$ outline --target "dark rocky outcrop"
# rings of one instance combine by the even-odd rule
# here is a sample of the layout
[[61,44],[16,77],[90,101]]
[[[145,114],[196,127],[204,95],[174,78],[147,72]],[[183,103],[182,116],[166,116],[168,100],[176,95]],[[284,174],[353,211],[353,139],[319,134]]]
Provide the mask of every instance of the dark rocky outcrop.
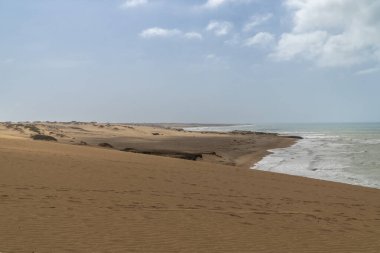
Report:
[[297,139],[301,140],[299,139],[303,139],[303,137],[299,136],[286,136],[288,138]]
[[34,140],[47,141],[55,141],[56,143],[57,139],[51,136],[39,134],[36,134],[38,135],[34,135],[30,137]]
[[99,143],[98,146],[106,148],[114,148],[111,144],[107,143]]
[[251,131],[235,130],[230,132],[231,134],[244,135],[267,135],[276,136],[279,134],[275,133],[261,132]]
[[121,151],[150,155],[162,156],[175,158],[188,160],[197,161],[195,160],[200,159],[204,156],[203,155],[202,153],[193,153],[183,152],[164,150],[139,150],[132,148],[126,148]]

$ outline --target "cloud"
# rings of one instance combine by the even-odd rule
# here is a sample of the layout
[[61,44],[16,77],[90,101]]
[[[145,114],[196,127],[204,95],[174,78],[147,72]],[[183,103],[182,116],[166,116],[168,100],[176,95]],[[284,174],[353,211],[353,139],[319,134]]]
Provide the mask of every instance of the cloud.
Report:
[[205,59],[208,60],[219,60],[219,57],[214,54],[207,54],[209,55],[205,55]]
[[195,32],[189,32],[184,34],[184,38],[191,40],[202,40],[203,38],[202,34]]
[[210,9],[216,8],[226,3],[228,1],[226,0],[208,0],[204,5],[205,8],[212,8]]
[[356,75],[367,75],[375,73],[380,72],[380,67],[373,67],[375,68],[371,68],[362,70],[356,72]]
[[227,39],[229,40],[224,41],[225,44],[229,46],[233,46],[240,45],[241,43],[241,37],[239,33],[234,34],[231,38]]
[[210,21],[207,27],[206,26],[206,30],[212,32],[217,36],[223,36],[228,34],[232,31],[233,27],[233,25],[231,22],[223,21]]
[[180,37],[189,40],[202,40],[203,38],[202,34],[195,32],[188,32],[184,33],[184,32],[178,29],[168,29],[157,27],[152,27],[154,28],[149,28],[144,30],[140,33],[140,37],[147,39],[156,38]]
[[377,64],[380,60],[380,14],[380,2],[371,0],[320,0],[316,1],[312,0],[286,0],[285,5],[291,13],[292,19],[292,30],[281,35],[275,50],[271,55],[272,58],[281,61],[300,59],[310,61],[319,66],[326,67],[353,66],[371,62]]
[[272,45],[275,40],[275,38],[273,34],[265,32],[261,32],[247,39],[244,44],[246,46],[255,46],[266,47]]
[[121,6],[121,8],[132,8],[148,4],[148,0],[126,0]]
[[207,2],[201,6],[205,9],[216,9],[226,4],[231,3],[249,3],[253,1],[251,0],[207,0]]
[[273,56],[279,60],[291,60],[297,57],[300,57],[309,60],[316,60],[323,55],[323,48],[325,44],[329,37],[328,33],[324,31],[315,31],[311,32],[299,34],[287,33],[282,35],[279,41],[275,52]]
[[250,20],[244,25],[243,30],[244,32],[248,32],[252,30],[254,28],[270,20],[273,16],[273,14],[271,13],[266,13],[268,14],[263,14],[251,16]]
[[217,55],[211,53],[204,56],[204,61],[205,67],[213,69],[224,69],[226,70],[230,68],[230,67],[227,61],[221,57]]
[[158,27],[154,27],[142,31],[140,34],[141,37],[145,38],[164,37],[171,37],[179,35],[183,34],[182,33],[180,30],[176,29],[166,29]]

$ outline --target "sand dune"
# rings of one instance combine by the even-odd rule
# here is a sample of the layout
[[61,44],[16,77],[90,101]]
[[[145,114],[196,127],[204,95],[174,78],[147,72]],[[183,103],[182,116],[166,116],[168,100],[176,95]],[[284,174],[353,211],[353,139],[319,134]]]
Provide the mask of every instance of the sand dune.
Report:
[[[380,190],[283,175],[248,170],[240,166],[228,166],[212,161],[195,161],[123,152],[113,149],[45,142],[31,141],[26,133],[23,137],[3,129],[0,146],[0,252],[380,252]],[[138,130],[150,137],[152,129],[144,127]],[[135,137],[143,138],[143,134]]]
[[173,129],[174,125],[169,129],[164,125],[157,124],[152,126],[148,125],[109,124],[91,123],[69,122],[71,123],[44,123],[0,124],[0,137],[9,138],[20,138],[29,139],[39,135],[57,139],[59,143],[110,148],[129,152],[150,154],[195,160],[199,160],[222,164],[248,168],[258,161],[264,156],[268,154],[268,150],[275,148],[287,147],[295,142],[294,138],[282,137],[271,134],[219,133],[186,132],[179,129]]

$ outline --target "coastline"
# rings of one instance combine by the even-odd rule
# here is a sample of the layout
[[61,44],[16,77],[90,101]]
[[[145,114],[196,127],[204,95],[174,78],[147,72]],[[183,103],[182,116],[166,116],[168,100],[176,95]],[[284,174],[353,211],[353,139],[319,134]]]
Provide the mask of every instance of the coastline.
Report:
[[[207,162],[234,166],[247,169],[270,153],[269,150],[280,148],[288,147],[294,144],[298,137],[294,136],[280,136],[274,133],[269,133],[246,131],[216,132],[206,131],[188,131],[183,129],[186,127],[209,127],[212,125],[186,124],[124,124],[69,122],[39,122],[35,123],[6,123],[0,124],[0,136],[16,138],[21,138],[30,139],[31,136],[44,135],[49,138],[53,137],[58,143],[108,148],[116,151],[120,151],[177,158]],[[226,125],[217,125],[225,127]]]
[[[122,126],[105,126],[64,125],[54,131],[67,137],[56,136],[59,143],[31,140],[27,131],[22,138],[17,131],[0,128],[0,224],[1,252],[8,252],[129,252],[322,252],[376,252],[380,247],[380,190],[363,187],[274,173],[246,169],[244,160],[233,165],[225,165],[244,151],[244,146],[261,145],[273,146],[279,139],[273,135],[228,135],[222,134],[206,135],[156,128],[137,127],[133,129],[113,130]],[[117,134],[124,135],[129,132],[129,145],[139,148],[146,147],[148,140],[152,148],[161,148],[164,142],[174,148],[173,140],[185,140],[180,144],[183,151],[192,152],[192,147],[202,150],[222,144],[231,149],[238,140],[242,150],[231,150],[230,159],[218,160],[213,154],[205,155],[204,161],[197,161],[119,151],[119,147],[125,147],[125,142]],[[94,145],[105,141],[105,135],[113,148]],[[280,138],[284,145],[293,139]],[[215,153],[225,155],[222,148]],[[87,139],[87,145],[78,145]],[[243,159],[256,159],[250,156]],[[42,132],[45,128],[38,125]],[[256,158],[262,157],[262,152]]]
[[344,123],[327,124],[284,124],[252,125],[220,126],[209,127],[189,128],[193,130],[204,131],[232,131],[236,129],[239,131],[263,131],[266,133],[274,132],[281,136],[282,135],[295,138],[298,141],[287,147],[281,147],[268,150],[268,154],[259,161],[252,165],[251,169],[278,173],[329,181],[380,189],[380,174],[378,171],[379,162],[376,158],[380,148],[380,125],[373,123],[364,124],[352,123]]

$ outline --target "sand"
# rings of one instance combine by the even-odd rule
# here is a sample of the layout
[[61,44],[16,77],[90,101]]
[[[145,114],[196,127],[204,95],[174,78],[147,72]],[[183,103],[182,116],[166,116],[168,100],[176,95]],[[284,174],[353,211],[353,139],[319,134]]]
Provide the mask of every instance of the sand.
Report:
[[[224,160],[203,159],[194,161],[165,157],[122,152],[115,148],[100,148],[95,146],[78,145],[81,134],[75,135],[67,130],[62,130],[68,137],[59,138],[57,143],[30,140],[29,132],[21,133],[2,126],[0,135],[0,252],[380,252],[380,190],[285,175],[248,170],[244,162],[240,162],[237,150],[228,155],[225,147],[221,149]],[[191,138],[199,139],[200,150],[209,150],[226,141],[227,135],[190,133],[135,125],[130,134],[140,146],[153,140],[162,143],[177,136],[181,140]],[[251,147],[261,151],[259,156],[265,154],[266,148],[275,144],[275,136],[239,136],[242,146],[248,145],[248,140],[255,141]],[[98,127],[85,125],[88,142],[108,138],[103,131],[95,132]],[[123,135],[109,130],[109,134],[119,140],[112,144],[117,148]],[[280,144],[285,146],[286,138],[277,137]],[[184,144],[189,153],[193,144]],[[163,135],[151,135],[154,130]]]
[[171,128],[168,129],[166,124],[156,124],[140,125],[85,123],[74,122],[72,123],[50,123],[28,124],[0,124],[0,137],[9,138],[19,138],[30,139],[30,136],[41,134],[51,136],[57,139],[61,143],[99,147],[111,147],[116,150],[123,150],[140,153],[151,153],[159,155],[178,157],[176,153],[192,155],[201,155],[201,159],[196,159],[198,160],[227,165],[249,168],[267,154],[269,149],[287,147],[295,142],[295,138],[282,137],[271,134],[258,134],[237,133],[233,134],[219,133],[210,133],[188,132],[176,129],[177,126],[183,127],[187,125],[178,125],[170,124]]

